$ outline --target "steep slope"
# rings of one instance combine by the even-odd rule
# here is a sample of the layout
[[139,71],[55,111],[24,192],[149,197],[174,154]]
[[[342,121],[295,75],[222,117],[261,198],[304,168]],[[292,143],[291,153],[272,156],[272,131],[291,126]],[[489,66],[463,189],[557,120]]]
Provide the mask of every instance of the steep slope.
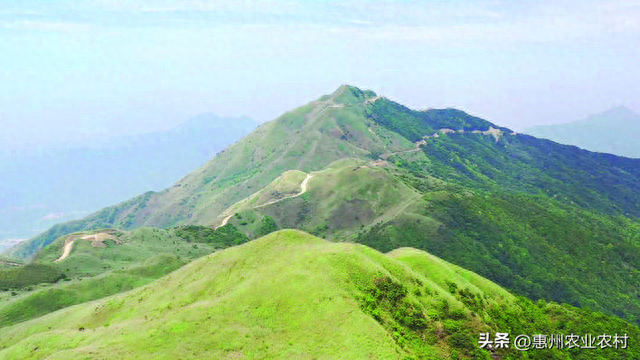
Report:
[[[124,294],[60,311],[35,320],[0,329],[0,358],[41,359],[111,358],[161,359],[166,358],[292,358],[395,359],[490,358],[490,351],[478,347],[478,333],[508,330],[513,334],[570,332],[579,334],[592,332],[626,334],[629,339],[638,339],[639,329],[620,320],[566,306],[518,299],[489,281],[425,253],[411,249],[401,249],[385,255],[361,245],[328,242],[297,231],[288,230],[274,233],[261,239],[207,256],[151,284]],[[591,350],[573,349],[538,349],[525,353],[512,348],[496,350],[497,355],[512,358],[535,356],[539,358],[580,359],[638,358],[638,349],[630,345],[627,350],[611,348]]]
[[86,229],[105,227],[133,228],[144,225],[162,227],[178,224],[213,224],[220,221],[225,210],[263,188],[286,171],[297,170],[307,173],[320,170],[332,162],[346,157],[365,159],[387,159],[421,177],[433,177],[470,188],[507,189],[515,192],[542,193],[581,206],[608,213],[640,216],[640,161],[593,153],[524,135],[520,135],[454,109],[415,111],[366,91],[348,86],[342,86],[335,92],[288,113],[271,122],[264,124],[255,131],[218,155],[202,168],[188,175],[170,188],[158,193],[150,192],[92,215],[81,221],[54,228],[41,236],[10,251],[14,257],[25,258],[63,234]]
[[0,241],[7,239],[29,238],[60,222],[81,218],[92,212],[145,191],[162,189],[169,186],[185,174],[201,166],[215,154],[255,129],[258,123],[248,118],[219,117],[212,114],[202,114],[170,130],[140,135],[100,139],[66,148],[48,148],[0,152]]
[[[636,322],[640,319],[639,289],[633,284],[640,283],[640,225],[637,221],[602,214],[554,200],[545,195],[511,194],[505,191],[472,190],[457,187],[431,179],[416,181],[385,161],[344,160],[332,164],[327,168],[313,173],[307,191],[303,196],[286,198],[276,201],[268,200],[274,191],[274,184],[227,209],[227,221],[252,239],[279,228],[298,228],[328,239],[338,240],[347,238],[386,252],[405,245],[423,249],[463,266],[531,298],[544,298],[608,312]],[[273,183],[282,183],[281,177]]]
[[286,171],[295,169],[307,172],[321,169],[336,160],[346,157],[365,157],[375,153],[392,152],[415,148],[414,144],[401,136],[382,127],[373,129],[368,126],[371,122],[366,120],[364,109],[366,100],[376,95],[343,85],[332,94],[285,114],[276,120],[262,125],[252,133],[219,154],[205,166],[188,175],[173,186],[159,193],[149,192],[115,206],[107,208],[82,220],[54,227],[44,234],[9,251],[13,257],[25,258],[60,236],[77,231],[108,227],[115,227],[129,229],[144,225],[165,227],[180,223],[197,224],[211,224],[230,206],[262,188]]
[[640,248],[638,236],[640,209],[640,160],[599,154],[513,132],[454,109],[415,111],[366,91],[344,85],[334,92],[264,125],[217,156],[211,162],[165,191],[145,194],[79,221],[58,226],[14,250],[14,256],[27,258],[57,238],[71,232],[106,227],[129,229],[145,225],[164,227],[180,224],[218,226],[226,221],[253,239],[279,228],[296,227],[329,239],[358,241],[384,251],[403,246],[421,248],[466,267],[530,298],[551,299],[605,311],[635,322],[640,321],[640,302],[637,285],[640,269]]
[[620,106],[578,121],[562,124],[530,127],[525,132],[534,136],[551,140],[565,144],[575,145],[587,150],[614,154],[634,158],[640,158],[640,146],[637,141],[640,130],[640,116],[624,106]]
[[[404,134],[408,139],[424,141],[421,147],[429,160],[422,162],[408,162],[397,159],[400,165],[409,169],[417,176],[429,175],[470,188],[497,191],[525,192],[531,194],[542,193],[579,206],[611,214],[621,214],[640,217],[640,164],[640,160],[624,158],[608,154],[593,153],[570,146],[511,132],[452,109],[440,110],[414,111],[385,100],[372,103],[368,116],[377,123],[398,128],[411,128]],[[431,133],[433,125],[446,126],[436,133]]]
[[424,194],[424,200],[394,219],[365,228],[357,234],[356,241],[383,251],[405,246],[420,248],[480,274],[522,295],[535,299],[540,298],[568,303],[614,314],[636,323],[640,322],[640,291],[636,285],[640,282],[640,223],[620,217],[607,216],[561,203],[541,195],[537,196],[482,192],[461,194],[443,191]]

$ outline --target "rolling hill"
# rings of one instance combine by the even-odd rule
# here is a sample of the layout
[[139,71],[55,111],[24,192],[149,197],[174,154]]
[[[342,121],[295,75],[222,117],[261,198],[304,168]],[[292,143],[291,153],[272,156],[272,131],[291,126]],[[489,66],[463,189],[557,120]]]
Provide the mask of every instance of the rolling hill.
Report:
[[455,109],[414,111],[374,93],[343,85],[334,92],[263,125],[213,158],[210,162],[162,192],[150,192],[98,212],[82,220],[59,225],[12,250],[8,255],[22,259],[30,258],[47,245],[73,232],[110,227],[126,230],[147,226],[166,228],[178,225],[232,226],[253,239],[281,228],[297,228],[331,240],[360,242],[385,252],[407,246],[425,250],[477,273],[523,296],[569,303],[613,314],[636,323],[640,322],[640,252],[639,231],[640,199],[640,160],[592,152],[514,132]]
[[[396,359],[491,358],[491,352],[478,346],[478,337],[481,332],[493,333],[506,331],[511,334],[568,333],[584,334],[593,332],[625,335],[632,340],[640,336],[638,328],[614,317],[553,303],[537,302],[515,297],[492,282],[422,251],[406,248],[398,249],[386,255],[362,245],[343,243],[332,243],[298,231],[286,230],[276,232],[254,241],[206,256],[146,286],[101,300],[71,307],[36,319],[0,329],[0,359],[104,359],[242,358],[353,359]],[[637,348],[629,344],[628,348],[582,349],[532,349],[526,353],[512,348],[494,350],[502,358],[606,359],[632,359],[640,356]]]
[[633,158],[640,158],[640,145],[636,142],[640,132],[640,116],[624,106],[620,106],[578,121],[562,124],[539,126],[529,128],[524,131],[531,135],[552,140],[560,143],[574,145],[587,150],[613,154]]

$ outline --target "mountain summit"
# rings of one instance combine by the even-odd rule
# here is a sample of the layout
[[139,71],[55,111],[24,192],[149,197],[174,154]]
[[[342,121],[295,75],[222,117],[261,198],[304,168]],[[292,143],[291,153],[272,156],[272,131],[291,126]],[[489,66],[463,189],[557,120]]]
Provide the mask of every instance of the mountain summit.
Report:
[[270,121],[215,156],[210,162],[163,191],[147,193],[96,213],[80,221],[59,225],[11,251],[14,258],[28,258],[61,236],[77,231],[104,228],[134,229],[142,226],[165,227],[189,224],[234,229],[253,239],[282,228],[297,228],[330,240],[359,242],[385,252],[405,246],[422,249],[479,273],[520,294],[585,306],[615,314],[631,321],[640,321],[640,262],[640,248],[636,236],[640,231],[640,160],[596,153],[514,132],[456,109],[413,110],[367,90],[345,85],[333,92]]
[[[263,124],[255,131],[219,154],[205,166],[183,178],[173,186],[161,192],[149,193],[121,204],[109,217],[107,224],[128,228],[146,225],[163,227],[183,223],[213,223],[227,207],[265,186],[287,170],[297,169],[306,172],[320,170],[334,161],[347,157],[354,158],[375,159],[405,152],[417,152],[424,136],[432,136],[439,131],[480,132],[494,131],[493,135],[498,137],[511,131],[454,109],[419,111],[414,111],[369,91],[342,84],[337,90],[295,110],[286,113],[276,120]],[[417,157],[425,157],[420,152]]]

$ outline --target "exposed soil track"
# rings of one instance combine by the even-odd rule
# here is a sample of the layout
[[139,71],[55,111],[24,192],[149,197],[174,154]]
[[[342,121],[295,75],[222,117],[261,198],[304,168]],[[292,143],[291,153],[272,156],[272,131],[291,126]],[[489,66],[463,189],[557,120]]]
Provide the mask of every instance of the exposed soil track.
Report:
[[[307,174],[306,178],[302,182],[300,186],[301,187],[300,192],[292,195],[286,196],[282,198],[270,201],[264,204],[253,207],[254,209],[263,207],[277,203],[286,199],[294,198],[302,195],[308,191],[308,186],[309,182],[313,175]],[[223,218],[222,223],[214,228],[217,229],[227,224],[228,222],[235,213],[233,213]]]
[[119,239],[113,235],[107,232],[101,232],[93,234],[85,235],[72,235],[66,238],[64,246],[62,255],[56,260],[53,262],[59,262],[65,260],[70,254],[73,248],[74,242],[77,240],[86,240],[91,241],[91,245],[94,247],[105,247],[104,240],[113,240],[117,243],[122,243]]

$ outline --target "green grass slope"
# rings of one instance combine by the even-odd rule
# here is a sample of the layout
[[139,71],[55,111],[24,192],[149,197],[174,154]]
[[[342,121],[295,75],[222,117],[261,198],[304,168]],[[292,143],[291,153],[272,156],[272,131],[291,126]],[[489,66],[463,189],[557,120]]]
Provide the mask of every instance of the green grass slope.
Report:
[[[369,92],[346,86],[268,123],[216,156],[211,162],[163,192],[144,194],[132,200],[104,210],[78,222],[60,225],[13,250],[14,257],[27,258],[65,233],[111,226],[127,230],[141,226],[217,225],[231,213],[237,213],[228,222],[252,239],[280,228],[297,228],[331,239],[353,239],[384,251],[407,245],[426,250],[487,277],[520,294],[594,308],[636,322],[640,321],[640,300],[637,287],[640,252],[637,235],[640,212],[640,161],[590,152],[509,131],[455,109],[415,111]],[[308,191],[299,196],[292,196],[304,174],[312,174]]]
[[[367,117],[376,123],[396,129],[407,139],[414,141],[426,135],[425,143],[420,147],[428,160],[408,162],[401,157],[389,158],[420,176],[431,176],[472,189],[485,189],[495,191],[523,192],[532,194],[543,193],[568,203],[610,214],[640,217],[640,159],[630,159],[607,154],[595,153],[527,135],[517,134],[454,109],[415,111],[382,98],[367,108]],[[439,126],[447,130],[436,136],[431,135]],[[494,127],[493,133],[478,133]]]
[[[231,226],[215,230],[210,228],[195,226],[186,226],[166,230],[142,228],[130,232],[107,230],[75,234],[71,237],[76,239],[68,257],[61,261],[55,262],[60,256],[67,237],[62,237],[39,253],[35,260],[25,266],[0,269],[0,327],[5,326],[36,317],[69,306],[105,297],[141,286],[161,277],[195,259],[219,249],[239,244],[249,240]],[[115,238],[107,240],[99,247],[92,246],[90,241],[78,239],[86,234],[107,232]]]
[[326,169],[313,173],[307,193],[265,206],[251,207],[246,200],[231,208],[235,214],[228,222],[252,239],[279,228],[296,228],[333,240],[347,239],[365,244],[385,252],[405,246],[423,249],[478,273],[520,294],[535,299],[544,299],[573,304],[616,315],[636,323],[640,323],[640,292],[636,284],[640,283],[640,222],[623,217],[604,214],[571,205],[545,195],[512,194],[507,191],[474,190],[436,181],[432,178],[417,178],[390,164],[352,159],[335,162]]
[[32,286],[18,290],[7,292],[0,292],[0,328],[42,316],[51,312],[74,305],[102,298],[136,288],[149,283],[186,264],[187,260],[178,256],[164,255],[157,255],[141,263],[122,269],[115,270],[94,276],[78,279],[69,279],[50,285],[41,283],[36,286]]
[[383,162],[366,161],[355,159],[342,159],[319,171],[312,172],[304,193],[300,194],[300,184],[297,189],[299,196],[286,198],[276,201],[256,203],[251,200],[264,194],[263,190],[229,208],[225,213],[235,215],[230,218],[229,223],[252,238],[262,235],[257,229],[263,228],[265,221],[273,222],[273,228],[296,228],[330,239],[342,239],[347,238],[370,224],[392,218],[403,210],[413,202],[420,199],[420,193],[400,180],[384,167],[389,165]]
[[367,120],[365,110],[367,100],[374,98],[375,94],[346,86],[342,86],[332,94],[321,98],[297,109],[286,113],[276,120],[264,124],[247,136],[215,156],[208,164],[183,178],[173,186],[161,192],[149,192],[117,205],[106,208],[82,220],[55,226],[46,232],[9,250],[7,254],[13,258],[26,259],[60,236],[74,232],[108,227],[130,229],[142,226],[168,227],[179,224],[193,224],[208,225],[220,219],[224,210],[268,185],[286,171],[295,169],[306,173],[322,169],[334,161],[347,157],[357,158],[371,157],[377,154],[396,152],[416,148],[412,142],[383,126],[376,126],[373,121]]
[[333,162],[345,158],[386,159],[410,170],[418,177],[433,177],[473,189],[498,190],[507,189],[512,192],[543,193],[568,203],[610,214],[638,217],[640,212],[640,160],[622,158],[606,154],[597,154],[525,135],[521,135],[455,109],[415,111],[370,92],[347,86],[342,86],[333,93],[287,113],[275,120],[264,124],[252,133],[217,155],[207,164],[164,191],[148,193],[98,212],[82,220],[57,226],[30,241],[22,243],[7,253],[14,258],[26,259],[58,237],[72,232],[107,227],[130,229],[142,226],[168,227],[180,224],[210,225],[223,218],[223,212],[234,204],[263,189],[286,171],[295,170],[307,173],[321,170]]
[[[298,231],[283,230],[251,242],[219,252],[198,260],[144,287],[99,301],[75,306],[37,319],[0,329],[0,359],[107,359],[241,358],[324,359],[491,358],[489,351],[478,349],[478,332],[508,331],[512,333],[533,334],[539,332],[582,332],[627,333],[630,339],[637,339],[640,334],[638,328],[615,318],[555,304],[535,303],[514,297],[491,282],[423,252],[411,249],[402,249],[386,255],[361,245],[328,242]],[[628,349],[580,350],[533,350],[528,354],[511,349],[497,351],[504,358],[605,359],[631,359],[640,356],[632,344]]]
[[[120,269],[144,262],[149,259],[159,255],[172,255],[182,257],[187,260],[194,259],[213,252],[215,247],[208,244],[196,244],[188,242],[176,235],[175,231],[150,228],[145,227],[130,231],[114,231],[119,243],[113,240],[106,240],[103,247],[94,247],[90,241],[84,240],[75,240],[69,256],[63,261],[55,262],[63,252],[66,236],[61,237],[45,248],[34,257],[34,262],[42,264],[50,264],[63,272],[69,277],[82,277],[98,275],[110,270]],[[76,234],[100,233],[102,231],[88,231]]]

